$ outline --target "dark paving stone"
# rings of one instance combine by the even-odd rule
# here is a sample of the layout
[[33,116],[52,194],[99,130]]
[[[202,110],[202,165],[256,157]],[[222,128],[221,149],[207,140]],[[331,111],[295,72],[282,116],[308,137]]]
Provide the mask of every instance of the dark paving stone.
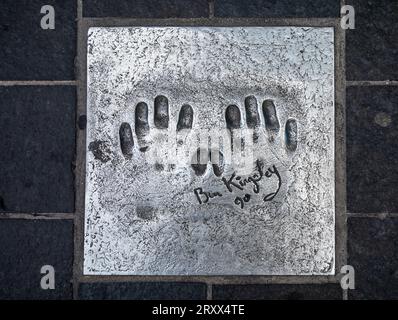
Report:
[[[71,283],[72,275],[73,253],[73,222],[65,220],[24,220],[2,219],[0,221],[0,299],[68,299],[72,298],[72,287]],[[54,267],[55,273],[55,290],[45,290],[41,289],[40,282],[43,276],[40,272],[43,265],[50,265]]]
[[348,211],[356,213],[398,212],[398,91],[398,87],[372,86],[374,87],[350,87],[347,91],[347,123],[346,127],[347,133],[347,199]]
[[346,3],[354,6],[356,17],[355,21],[356,29],[346,31],[346,72],[348,80],[398,80],[398,69],[396,65],[398,58],[398,1],[394,0],[350,0]]
[[13,87],[0,87],[0,133],[2,140],[0,147],[0,216],[2,211],[11,212],[74,212],[74,184],[72,164],[74,160],[75,148],[75,87],[69,86],[15,86]]
[[340,0],[314,0],[310,1],[306,0],[251,0],[247,1],[237,0],[215,0],[215,16],[222,17],[338,17],[340,14]]
[[350,218],[348,221],[348,263],[354,267],[355,273],[355,290],[348,290],[349,299],[398,299],[398,218],[392,218],[381,219],[371,218]]
[[[1,0],[0,5],[0,60],[2,64],[0,75],[0,80],[67,80],[74,79],[74,61],[76,49],[76,0],[70,0]],[[41,18],[45,15],[40,12],[42,5],[53,5],[55,12],[55,30],[43,30],[40,25]]]
[[81,283],[79,287],[79,298],[87,300],[92,299],[126,299],[131,300],[135,299],[144,300],[151,300],[180,299],[185,300],[206,299],[206,284],[200,283],[167,282],[132,282],[130,283]]
[[342,290],[339,284],[291,284],[270,284],[266,285],[262,284],[253,284],[249,285],[214,285],[212,289],[212,296],[214,300],[283,300],[341,300],[343,296]]
[[207,0],[164,0],[160,1],[156,0],[84,0],[84,16],[91,17],[121,17],[144,18],[180,18],[203,17],[207,17],[209,16]]

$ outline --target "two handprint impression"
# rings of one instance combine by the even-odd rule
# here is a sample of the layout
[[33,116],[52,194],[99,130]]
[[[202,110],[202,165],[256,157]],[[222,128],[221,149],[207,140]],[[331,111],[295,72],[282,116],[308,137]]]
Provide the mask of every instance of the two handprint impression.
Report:
[[[222,197],[233,195],[233,203],[242,209],[255,195],[261,195],[262,201],[267,202],[273,200],[278,194],[283,183],[281,173],[284,169],[285,163],[275,151],[275,140],[281,138],[287,154],[292,153],[297,149],[297,123],[295,119],[288,118],[282,130],[279,120],[276,107],[273,100],[267,99],[262,102],[261,117],[256,97],[251,95],[246,97],[244,101],[245,121],[242,121],[242,113],[240,108],[235,104],[228,105],[225,110],[225,127],[226,139],[221,139],[223,143],[218,144],[214,147],[199,142],[200,139],[195,140],[200,144],[192,153],[193,145],[189,145],[190,151],[188,155],[192,172],[196,177],[196,181],[206,180],[207,188],[209,188],[208,178],[213,174],[213,179],[220,179],[224,187],[224,193],[222,190],[210,191],[203,186],[197,186],[193,188],[193,192],[199,204],[206,204]],[[150,130],[148,106],[146,102],[139,102],[135,108],[135,116],[134,129],[140,152],[145,153],[153,146],[157,147],[149,136]],[[185,138],[190,135],[194,118],[193,108],[188,104],[184,104],[180,109],[175,131],[176,149],[184,143]],[[153,118],[154,129],[167,135],[169,129],[169,101],[165,96],[159,95],[154,99]],[[119,128],[120,148],[126,160],[130,160],[134,153],[134,135],[129,123],[123,122]],[[155,163],[155,170],[162,171],[166,168],[161,159],[157,159]],[[219,136],[213,132],[207,136],[209,140],[218,141],[223,130],[219,130]],[[260,150],[264,143],[265,139],[270,150]],[[172,172],[176,164],[170,164],[168,173]],[[279,137],[281,131],[283,132],[283,136]]]

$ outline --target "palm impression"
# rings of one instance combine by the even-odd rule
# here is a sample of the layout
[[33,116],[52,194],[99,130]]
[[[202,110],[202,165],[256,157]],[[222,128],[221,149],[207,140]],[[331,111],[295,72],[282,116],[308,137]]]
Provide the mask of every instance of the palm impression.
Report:
[[[245,98],[245,127],[243,123],[240,107],[232,104],[227,107],[225,113],[225,122],[228,138],[221,148],[212,148],[208,150],[199,147],[194,155],[191,166],[197,176],[204,177],[203,182],[206,187],[196,187],[194,192],[199,204],[203,204],[211,202],[232,202],[241,209],[253,204],[257,205],[274,200],[284,188],[284,182],[291,155],[297,148],[297,123],[295,119],[289,118],[281,129],[276,108],[273,100],[265,100],[262,104],[263,124],[260,115],[257,100],[253,95]],[[220,178],[223,184],[220,189],[220,185],[214,181]],[[285,148],[285,152],[278,151],[281,147]],[[231,155],[228,161],[226,154]],[[212,173],[215,177],[211,180]],[[207,153],[207,157],[201,157]]]

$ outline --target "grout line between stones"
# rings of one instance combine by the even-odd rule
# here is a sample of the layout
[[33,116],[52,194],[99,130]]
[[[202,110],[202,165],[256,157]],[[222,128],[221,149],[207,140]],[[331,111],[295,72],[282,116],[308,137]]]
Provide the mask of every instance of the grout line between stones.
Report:
[[[344,208],[342,208],[345,215],[344,220],[341,218],[341,227],[342,228],[340,237],[343,239],[339,240],[344,248],[341,253],[342,257],[341,265],[337,271],[338,273],[343,265],[347,265],[348,261],[348,240],[347,217],[347,198],[346,187],[347,183],[346,166],[347,168],[346,160],[346,156],[347,152],[346,147],[346,117],[347,119],[346,110],[346,99],[347,85],[348,87],[346,76],[346,29],[341,28],[341,24],[337,27],[341,29],[341,48],[340,48],[342,57],[341,58],[341,73],[342,91],[341,96],[343,108],[343,124],[341,130],[343,138],[344,143],[342,144],[343,156],[341,160],[344,164],[344,182],[341,184],[344,189]],[[342,299],[347,300],[346,292],[342,289]],[[340,0],[340,8],[346,5],[346,1],[345,0]],[[341,23],[341,9],[340,12],[340,17],[339,19]]]
[[208,285],[239,284],[237,285],[245,284],[296,284],[336,284],[341,282],[336,276],[313,276],[309,275],[305,276],[277,276],[263,276],[259,275],[247,276],[234,275],[226,276],[198,275],[184,276],[158,275],[83,275],[78,278],[79,283],[96,283],[98,282],[105,283],[140,282],[198,282],[205,283]]
[[0,80],[0,86],[76,86],[77,82],[73,80],[22,80],[18,80],[6,81]]
[[83,4],[82,0],[76,0],[77,2],[77,21],[80,21],[83,17]]
[[347,81],[347,87],[358,86],[398,86],[398,81],[393,80],[377,81],[363,80],[365,81]]
[[207,285],[207,300],[211,300],[213,299],[212,296],[212,285],[213,284],[209,283]]
[[336,19],[335,30],[335,121],[336,125],[335,132],[335,206],[335,265],[336,278],[341,267],[346,264],[347,258],[346,210],[346,163],[345,158],[346,152],[345,143],[346,135],[345,131],[346,113],[346,98],[345,51],[345,30],[340,27],[340,19]]
[[347,217],[350,218],[375,218],[379,219],[392,218],[398,218],[398,213],[347,213]]
[[3,219],[10,219],[31,220],[70,220],[74,219],[75,214],[71,213],[24,213],[8,212],[2,213],[4,212],[0,213],[0,220]]
[[215,4],[215,0],[210,0],[208,1],[209,11],[209,18],[211,19],[215,17],[215,7],[214,9]]
[[278,26],[313,27],[326,27],[335,26],[338,18],[298,18],[294,17],[286,18],[277,17],[269,18],[224,18],[220,17],[184,18],[137,18],[115,17],[104,17],[98,18],[86,17],[82,17],[80,22],[82,22],[89,27],[94,26],[109,27],[132,26],[193,26],[213,26],[232,27],[237,26],[241,27],[252,26],[265,26],[269,27]]
[[[83,236],[81,230],[81,219],[80,215],[84,215],[84,209],[82,212],[81,202],[84,195],[84,184],[82,187],[82,182],[84,170],[84,154],[84,144],[85,130],[80,130],[76,124],[76,140],[75,159],[76,163],[74,175],[75,181],[74,189],[75,193],[75,204],[74,229],[73,240],[74,238],[72,289],[73,299],[78,301],[78,293],[80,268],[81,260],[80,253],[82,238]],[[83,15],[83,0],[77,0],[77,55],[75,59],[75,77],[77,80],[77,97],[76,122],[77,124],[79,118],[82,113],[82,109],[84,109],[84,100],[82,90],[84,90],[82,74],[82,64],[80,60],[82,59],[82,46],[84,46],[81,26]]]

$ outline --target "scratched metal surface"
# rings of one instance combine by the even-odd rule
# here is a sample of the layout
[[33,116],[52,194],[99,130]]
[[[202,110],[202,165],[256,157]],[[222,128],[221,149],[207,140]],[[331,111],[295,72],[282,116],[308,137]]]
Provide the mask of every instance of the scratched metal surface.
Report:
[[[334,49],[333,28],[270,27],[237,27],[231,28],[187,27],[124,27],[120,28],[90,28],[88,39],[88,55],[87,146],[84,265],[84,274],[181,275],[313,275],[334,273],[334,207]],[[190,165],[198,149],[204,154],[212,153],[212,159],[204,159],[203,166]],[[230,153],[230,145],[244,139],[243,157],[236,143]],[[140,103],[148,108],[148,123],[144,112],[136,114]],[[223,163],[212,167],[212,162],[221,151]],[[226,114],[229,105],[236,105],[241,112]],[[193,113],[191,126],[189,108],[179,114],[183,105],[190,105]],[[254,120],[256,124],[254,143],[250,131]],[[246,113],[245,100],[253,107],[250,114]],[[165,97],[168,102],[168,116],[165,107]],[[178,131],[184,122],[186,128]]]

